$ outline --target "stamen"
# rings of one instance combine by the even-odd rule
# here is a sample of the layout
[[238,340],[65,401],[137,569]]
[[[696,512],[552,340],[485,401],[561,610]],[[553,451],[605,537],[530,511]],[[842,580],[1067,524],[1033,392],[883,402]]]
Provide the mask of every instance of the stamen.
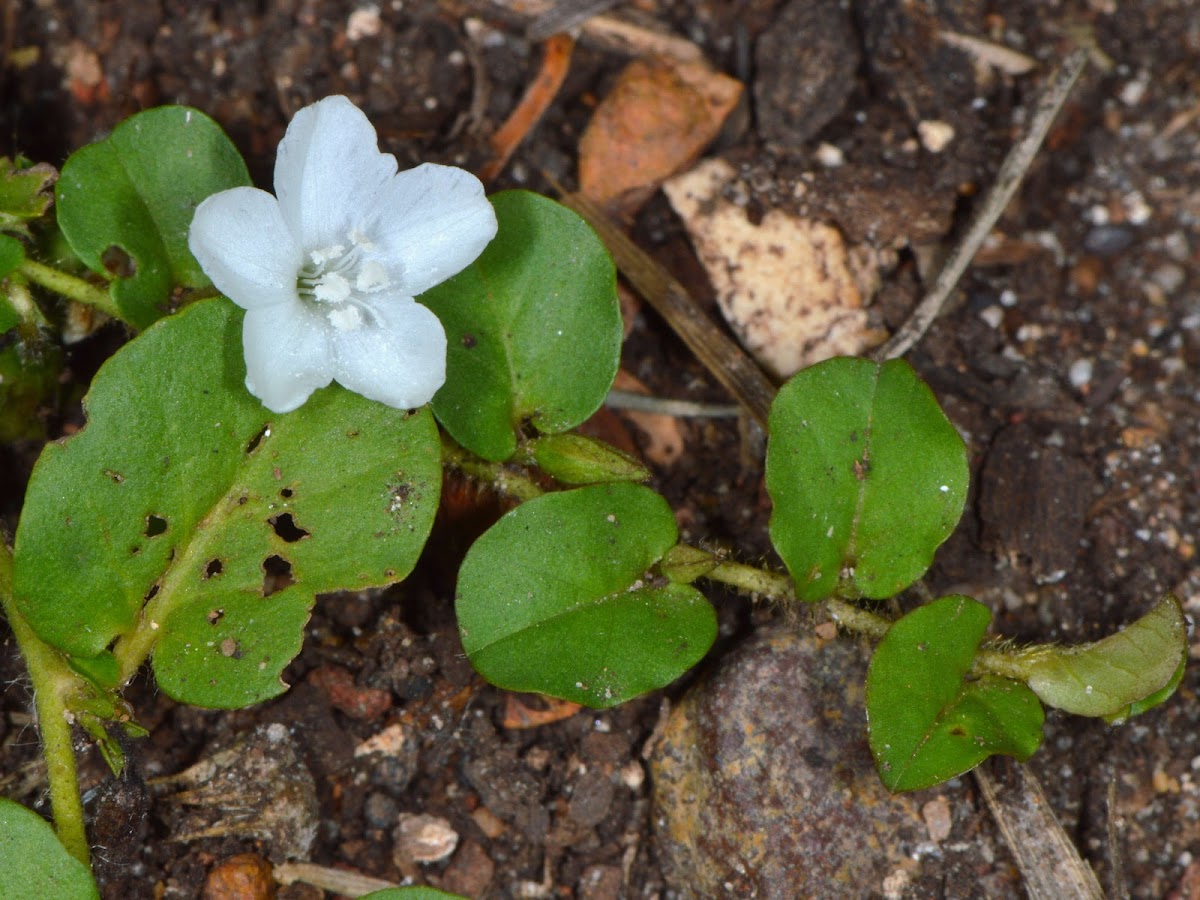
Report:
[[346,300],[351,294],[351,286],[347,279],[337,272],[329,272],[320,277],[315,283],[313,293],[314,299],[320,302],[340,303]]
[[310,253],[310,258],[314,266],[319,270],[328,262],[333,259],[339,258],[345,254],[345,248],[339,244],[335,244],[328,247],[315,250]]
[[361,292],[369,292],[379,290],[390,286],[390,280],[384,267],[378,261],[370,260],[362,265],[358,273],[355,283],[355,288]]
[[359,309],[353,305],[348,304],[333,308],[327,314],[328,319],[335,328],[341,331],[350,331],[357,330],[363,323],[363,318]]

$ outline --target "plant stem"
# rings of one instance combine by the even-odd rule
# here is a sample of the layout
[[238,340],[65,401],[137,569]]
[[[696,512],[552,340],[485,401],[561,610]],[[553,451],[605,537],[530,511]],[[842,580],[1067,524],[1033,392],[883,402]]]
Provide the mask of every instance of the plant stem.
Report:
[[445,463],[459,470],[474,480],[488,484],[501,493],[511,496],[522,502],[536,498],[544,493],[543,489],[530,477],[502,463],[493,463],[476,456],[460,446],[443,433],[442,442],[442,458]]
[[27,258],[16,270],[34,283],[70,299],[93,307],[116,319],[123,319],[121,313],[108,290],[101,289],[82,279],[57,269]]
[[0,603],[11,627],[31,679],[49,785],[53,816],[58,837],[67,851],[86,866],[90,866],[90,853],[84,822],[84,814],[78,787],[68,700],[79,691],[82,682],[69,668],[59,652],[39,639],[14,605],[12,590],[13,559],[10,548],[0,539]]
[[745,593],[762,595],[783,602],[795,600],[793,583],[787,575],[732,561],[726,561],[721,563],[702,577],[725,584]]
[[832,597],[825,601],[826,606],[835,622],[848,630],[865,635],[877,641],[882,639],[893,623],[886,617],[858,606],[842,598]]
[[[742,592],[757,594],[785,602],[795,600],[793,583],[788,576],[736,562],[724,562],[702,576],[734,587]],[[830,597],[823,602],[834,622],[849,631],[866,636],[877,642],[883,638],[893,623],[891,619],[839,597]],[[984,648],[977,649],[973,669],[976,674],[991,674],[1024,682],[1029,674],[1020,653]]]

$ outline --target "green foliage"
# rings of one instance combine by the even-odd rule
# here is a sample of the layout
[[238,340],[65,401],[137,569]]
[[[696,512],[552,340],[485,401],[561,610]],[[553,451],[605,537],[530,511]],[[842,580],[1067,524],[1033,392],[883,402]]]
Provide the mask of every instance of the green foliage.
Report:
[[675,517],[662,497],[647,488],[629,484],[612,484],[544,495],[509,512],[473,545],[460,570],[457,593],[457,614],[464,647],[475,668],[492,683],[513,690],[534,691],[601,708],[612,706],[669,683],[701,659],[717,635],[715,613],[703,596],[691,586],[673,583],[649,571],[677,541]]
[[1008,754],[1024,761],[1040,746],[1044,714],[1039,701],[1023,683],[989,674],[975,679],[970,674],[977,650],[991,619],[991,612],[983,605],[965,596],[947,596],[921,606],[894,623],[876,649],[869,668],[866,687],[869,741],[881,779],[891,791],[909,791],[931,786],[963,773],[993,754]]
[[360,900],[467,900],[460,895],[452,894],[431,887],[412,887],[390,888],[372,892],[363,896]]
[[64,166],[56,188],[58,225],[76,253],[90,269],[115,280],[111,295],[126,322],[143,329],[169,311],[168,302],[175,287],[204,288],[211,284],[187,248],[187,234],[197,203],[223,189],[250,184],[249,174],[240,155],[219,126],[200,111],[180,106],[164,106],[137,114],[118,125],[108,138],[74,152]]
[[801,600],[817,600],[832,595],[890,598],[919,578],[929,566],[934,552],[956,526],[965,502],[969,475],[964,444],[929,390],[904,360],[894,360],[880,364],[865,359],[837,358],[801,371],[785,384],[771,407],[765,484],[775,506],[770,525],[771,540],[788,567]]
[[[25,259],[24,247],[20,241],[8,235],[0,234],[0,278],[4,278],[17,268]],[[0,334],[15,325],[19,318],[6,299],[0,296]],[[6,315],[10,315],[14,317],[13,321],[7,321]],[[6,306],[10,312],[5,313]]]
[[0,798],[0,898],[42,897],[60,900],[97,900],[100,896],[87,867],[70,855],[59,841],[50,825],[34,812],[6,798]]
[[1019,656],[1020,664],[1027,670],[1029,687],[1048,705],[1079,715],[1123,719],[1148,709],[1167,698],[1181,675],[1180,670],[1187,657],[1187,623],[1180,601],[1168,594],[1148,613],[1121,631],[1094,643],[1073,647],[1036,647]]
[[580,434],[569,433],[544,435],[527,442],[525,449],[541,471],[563,483],[578,485],[618,481],[647,481],[650,477],[649,471],[631,456],[607,444]]
[[[240,335],[242,314],[223,298],[198,303],[161,322],[113,356],[96,376],[86,402],[90,423],[77,437],[46,447],[31,480],[15,544],[15,593],[19,608],[43,639],[75,656],[97,657],[117,638],[154,645],[154,667],[159,683],[172,697],[201,706],[241,707],[274,695],[285,689],[278,675],[297,652],[315,593],[388,584],[408,575],[427,538],[440,493],[440,447],[429,411],[409,415],[332,386],[291,414],[273,415],[245,391]],[[119,643],[115,650],[123,662],[140,662],[132,648]]]
[[44,215],[49,207],[51,200],[49,190],[57,174],[51,165],[43,163],[33,165],[21,158],[0,157],[0,229],[24,235],[28,234],[27,223]]
[[598,237],[575,213],[544,197],[524,191],[509,191],[492,196],[500,231],[481,256],[459,275],[425,293],[420,299],[440,317],[448,336],[447,381],[432,401],[436,417],[459,444],[487,460],[506,460],[515,452],[518,440],[529,426],[546,435],[566,431],[586,420],[601,405],[614,379],[619,359],[621,326],[612,259]]

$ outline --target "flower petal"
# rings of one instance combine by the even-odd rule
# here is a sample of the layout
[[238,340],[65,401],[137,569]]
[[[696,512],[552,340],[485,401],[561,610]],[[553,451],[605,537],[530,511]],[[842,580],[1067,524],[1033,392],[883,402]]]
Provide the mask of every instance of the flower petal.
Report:
[[392,287],[414,297],[453,276],[474,261],[496,234],[497,224],[494,210],[485,197],[483,185],[475,176],[461,169],[427,163],[400,173],[391,180],[371,211],[371,223],[364,229],[376,246],[376,256],[392,277]]
[[220,192],[205,199],[197,208],[189,230],[188,242],[190,250],[217,289],[246,310],[296,301],[296,274],[302,261],[302,254],[285,225],[276,199],[267,192],[247,187],[239,187]]
[[292,119],[278,148],[274,176],[275,188],[283,214],[297,240],[307,252],[344,242],[349,233],[360,228],[373,200],[381,193],[397,170],[395,157],[379,152],[376,132],[364,113],[343,96],[331,96],[300,110]]
[[329,337],[329,328],[319,311],[297,300],[292,304],[252,309],[246,313],[243,328],[243,346],[247,368],[246,387],[274,413],[286,413],[302,405],[315,390],[330,384],[333,374],[333,349]]
[[391,297],[382,302],[375,300],[368,310],[368,322],[353,330],[334,330],[332,337],[335,349],[335,378],[343,386],[368,398],[399,409],[416,408],[427,403],[445,381],[446,337],[440,321],[428,308],[408,299]]

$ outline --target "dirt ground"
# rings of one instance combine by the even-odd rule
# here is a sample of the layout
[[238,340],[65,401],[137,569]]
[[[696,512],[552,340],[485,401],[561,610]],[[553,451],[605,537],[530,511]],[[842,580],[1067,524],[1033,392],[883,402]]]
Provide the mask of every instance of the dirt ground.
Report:
[[[891,330],[905,319],[1019,133],[1043,76],[1076,42],[1094,40],[1096,50],[1028,177],[944,315],[910,356],[968,442],[975,486],[967,514],[926,579],[932,592],[968,592],[996,610],[995,629],[1024,641],[1094,640],[1141,614],[1165,591],[1177,592],[1193,616],[1200,610],[1200,579],[1194,566],[1200,512],[1200,4],[1191,0],[1103,0],[813,4],[780,0],[637,0],[617,7],[657,20],[747,87],[710,151],[735,164],[749,209],[812,213],[855,241],[894,252],[869,315]],[[285,674],[292,691],[265,706],[230,714],[179,707],[142,683],[129,696],[150,737],[130,744],[130,777],[116,783],[92,753],[84,758],[98,872],[106,898],[197,897],[214,872],[286,858],[293,827],[316,826],[308,860],[396,882],[410,878],[475,897],[673,898],[686,886],[666,883],[654,842],[647,760],[661,711],[696,679],[619,708],[527,727],[513,699],[481,683],[461,654],[451,609],[457,558],[499,510],[495,500],[453,479],[454,513],[441,519],[417,573],[390,590],[320,599],[302,653]],[[536,74],[542,53],[519,2],[406,0],[358,6],[333,0],[113,3],[84,0],[7,0],[2,9],[0,152],[55,163],[134,112],[163,102],[198,106],[224,126],[245,155],[257,184],[269,188],[275,147],[292,113],[324,95],[343,92],[362,106],[402,165],[428,160],[478,167],[492,155],[488,142]],[[1051,713],[1043,748],[1031,762],[1061,820],[1112,896],[1200,897],[1200,684],[1193,666],[1172,702],[1120,728]],[[731,418],[679,419],[683,453],[671,461],[650,458],[649,435],[625,418],[602,425],[647,450],[656,486],[677,509],[685,539],[731,547],[742,560],[770,560],[760,452]],[[572,185],[581,133],[630,57],[583,37],[555,101],[492,186],[551,191],[543,173]],[[182,802],[171,776],[233,744],[242,758],[275,757],[289,792],[274,818],[229,811],[227,795],[200,809]],[[646,307],[634,316],[622,366],[660,396],[727,404],[729,398],[655,314]],[[3,662],[0,767],[7,794],[35,804],[41,795],[28,693],[10,642]],[[630,232],[718,318],[714,295],[680,221],[659,193],[638,214]],[[99,364],[127,335],[113,325],[69,349],[59,403],[43,410],[51,438],[81,424],[78,398]],[[1013,861],[1002,852],[915,882],[903,896],[984,897],[988,886],[1019,897]],[[754,629],[787,614],[713,591],[723,626],[708,667]],[[11,530],[38,442],[0,445],[0,505]],[[1005,73],[938,38],[946,31],[983,38],[1036,60],[1030,74]],[[955,789],[954,836],[997,831],[971,780]],[[457,848],[426,863],[403,814],[436,816],[433,844],[457,834]],[[286,752],[254,750],[273,722],[286,726]],[[355,753],[380,735],[393,739],[386,753]],[[318,889],[291,885],[279,897],[322,897]],[[855,895],[884,895],[884,885],[867,884]]]

